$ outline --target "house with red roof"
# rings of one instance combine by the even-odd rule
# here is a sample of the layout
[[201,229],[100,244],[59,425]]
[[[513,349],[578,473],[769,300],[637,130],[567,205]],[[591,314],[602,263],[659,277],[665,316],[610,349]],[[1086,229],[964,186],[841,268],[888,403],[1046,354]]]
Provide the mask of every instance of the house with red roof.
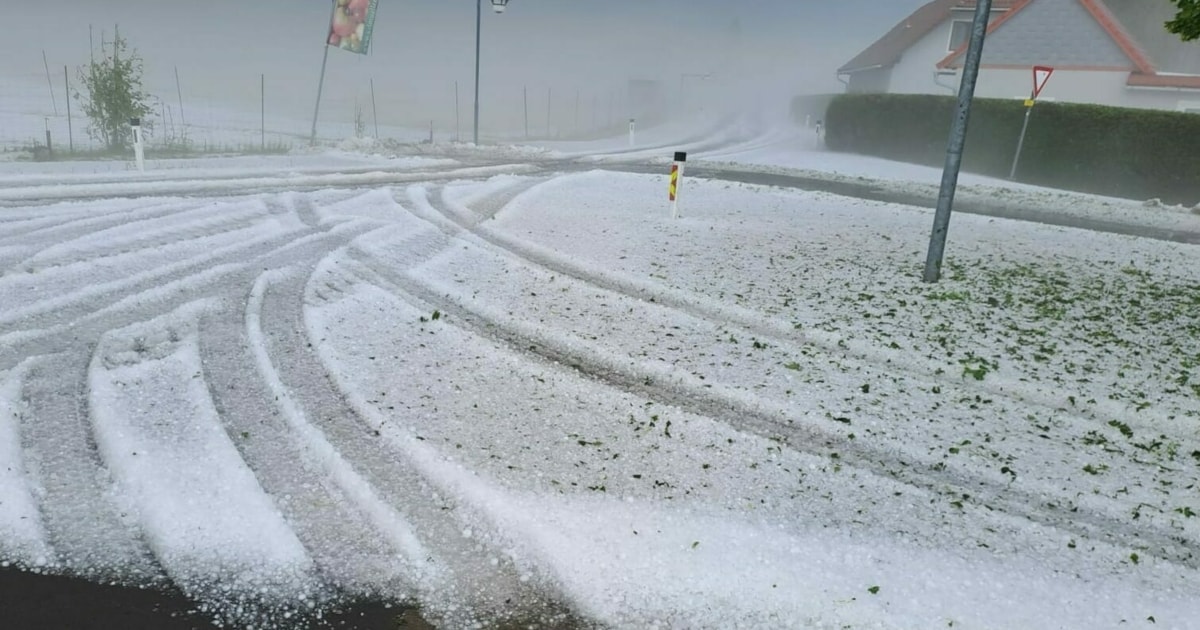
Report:
[[[1175,15],[1171,2],[1140,0],[993,0],[977,89],[977,97],[1028,99],[1033,89],[1033,65],[1054,67],[1055,71],[1040,95],[1042,99],[1128,107],[1200,112],[1200,43],[1183,41],[1165,30],[1164,23]],[[849,93],[957,94],[977,0],[935,0],[928,2],[839,69],[838,74]]]

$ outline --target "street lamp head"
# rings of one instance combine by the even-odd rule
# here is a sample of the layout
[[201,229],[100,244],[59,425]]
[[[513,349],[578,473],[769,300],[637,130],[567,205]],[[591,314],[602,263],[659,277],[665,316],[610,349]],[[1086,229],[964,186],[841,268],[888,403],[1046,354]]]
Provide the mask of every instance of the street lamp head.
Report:
[[504,13],[506,9],[509,0],[491,0],[493,11],[498,14]]

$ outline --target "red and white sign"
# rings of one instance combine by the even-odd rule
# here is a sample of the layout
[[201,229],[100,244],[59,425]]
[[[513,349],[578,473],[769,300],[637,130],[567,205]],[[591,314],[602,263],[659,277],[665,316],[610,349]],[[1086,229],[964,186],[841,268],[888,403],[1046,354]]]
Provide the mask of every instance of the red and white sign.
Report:
[[1033,66],[1033,73],[1034,84],[1033,93],[1033,98],[1037,99],[1054,71],[1054,67],[1040,66]]

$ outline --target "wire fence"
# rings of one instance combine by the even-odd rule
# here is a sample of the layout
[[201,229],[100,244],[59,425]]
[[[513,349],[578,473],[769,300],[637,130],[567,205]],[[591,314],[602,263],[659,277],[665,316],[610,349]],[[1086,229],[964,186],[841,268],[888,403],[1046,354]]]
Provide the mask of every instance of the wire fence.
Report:
[[[151,114],[143,120],[149,149],[176,149],[202,152],[276,150],[307,144],[312,133],[312,110],[316,104],[316,85],[290,77],[275,78],[264,73],[230,76],[220,90],[192,89],[176,68],[173,81],[159,81],[148,91]],[[448,80],[433,89],[408,92],[373,76],[360,85],[325,87],[316,128],[318,140],[326,142],[358,137],[390,138],[403,142],[468,142],[473,137],[474,111],[473,82]],[[625,88],[590,89],[561,87],[542,84],[508,85],[481,89],[480,135],[490,141],[516,141],[528,139],[597,137],[620,132],[635,115],[649,116],[644,103],[636,113]],[[70,66],[51,67],[47,62],[44,67],[6,73],[5,88],[0,94],[0,153],[82,153],[103,151],[102,143],[90,134],[91,123],[83,113],[77,69]]]

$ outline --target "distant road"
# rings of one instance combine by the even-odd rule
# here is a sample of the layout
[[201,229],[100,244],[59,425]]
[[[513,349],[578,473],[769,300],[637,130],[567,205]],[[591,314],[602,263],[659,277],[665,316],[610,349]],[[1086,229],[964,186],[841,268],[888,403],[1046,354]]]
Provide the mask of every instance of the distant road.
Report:
[[[475,179],[503,174],[539,175],[587,170],[604,170],[657,175],[664,174],[663,166],[640,159],[620,160],[619,155],[606,162],[584,162],[574,158],[539,159],[535,156],[524,162],[517,155],[499,159],[476,155],[454,155],[460,164],[398,170],[375,167],[344,168],[265,176],[261,175],[242,177],[230,174],[215,177],[170,179],[152,175],[138,180],[92,180],[50,185],[34,185],[0,190],[0,207],[39,205],[67,200],[82,201],[112,198],[138,198],[156,196],[213,197],[343,188],[355,189],[462,179]],[[825,192],[854,198],[934,209],[937,200],[935,195],[886,188],[869,181],[848,181],[809,175],[762,172],[689,163],[688,174],[692,177],[801,190]],[[1190,244],[1200,244],[1200,231],[1172,229],[1070,215],[1023,207],[1011,201],[962,198],[955,200],[954,211],[978,215]]]
[[[859,183],[799,175],[756,172],[688,165],[688,176],[756,185],[824,192],[873,201],[934,208],[937,201],[935,196],[885,189],[870,183]],[[1190,244],[1200,244],[1200,231],[1176,230],[1031,210],[1007,203],[976,200],[956,199],[953,210],[957,212],[1060,226]],[[630,165],[613,164],[605,168],[635,173],[662,174],[662,166]]]

